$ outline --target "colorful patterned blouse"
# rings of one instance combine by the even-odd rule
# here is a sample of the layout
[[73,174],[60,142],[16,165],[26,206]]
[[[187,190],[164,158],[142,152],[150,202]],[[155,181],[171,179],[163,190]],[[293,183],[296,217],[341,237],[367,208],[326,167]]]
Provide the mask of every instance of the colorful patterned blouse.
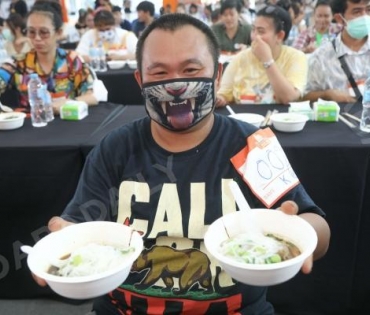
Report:
[[20,92],[20,106],[29,108],[27,85],[29,78],[29,74],[33,73],[37,73],[43,82],[47,84],[48,90],[53,97],[60,97],[64,96],[71,99],[84,94],[93,87],[93,78],[87,66],[80,58],[75,51],[68,51],[58,48],[52,72],[47,75],[37,61],[37,56],[36,51],[32,50],[19,59],[12,59],[4,63],[0,68],[0,94],[4,93],[5,89],[14,87]]

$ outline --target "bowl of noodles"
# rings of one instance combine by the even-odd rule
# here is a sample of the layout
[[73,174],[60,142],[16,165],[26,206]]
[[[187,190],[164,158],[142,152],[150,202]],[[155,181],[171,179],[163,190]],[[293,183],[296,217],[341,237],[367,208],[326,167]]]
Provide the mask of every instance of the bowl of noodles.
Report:
[[207,251],[213,256],[224,271],[235,280],[247,284],[257,286],[270,286],[285,282],[294,277],[300,270],[304,262],[315,250],[317,243],[317,235],[312,226],[303,219],[295,215],[288,215],[279,210],[259,209],[232,212],[227,214],[213,222],[209,227],[205,235],[204,240]]
[[[40,278],[44,279],[53,291],[62,296],[73,299],[89,299],[103,295],[117,288],[128,276],[132,265],[143,249],[143,243],[141,235],[128,226],[114,222],[94,221],[71,225],[59,231],[51,233],[37,242],[28,256],[27,261],[30,271]],[[59,263],[57,267],[55,261]]]

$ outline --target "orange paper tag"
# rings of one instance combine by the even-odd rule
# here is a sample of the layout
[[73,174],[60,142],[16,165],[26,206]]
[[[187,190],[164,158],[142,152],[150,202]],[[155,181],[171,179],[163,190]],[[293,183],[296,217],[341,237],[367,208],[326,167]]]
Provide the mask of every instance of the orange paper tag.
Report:
[[66,93],[64,92],[56,92],[54,93],[50,93],[53,100],[56,100],[66,98]]
[[293,170],[281,146],[276,137],[269,127],[257,131],[247,138],[247,146],[245,147],[231,159],[232,164],[255,195],[267,208],[271,208],[280,198],[293,188],[299,184],[299,180]]

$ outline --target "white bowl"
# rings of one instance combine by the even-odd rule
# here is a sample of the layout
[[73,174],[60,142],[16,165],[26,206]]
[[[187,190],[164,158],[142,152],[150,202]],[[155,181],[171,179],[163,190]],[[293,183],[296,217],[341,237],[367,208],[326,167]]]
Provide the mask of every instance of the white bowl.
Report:
[[122,60],[110,60],[112,61],[108,61],[107,63],[110,69],[120,69],[124,67],[126,63],[126,61]]
[[277,114],[273,114],[270,118],[273,126],[277,130],[284,132],[296,132],[301,131],[304,127],[308,118],[307,116],[302,114],[296,113],[278,113]]
[[259,128],[264,119],[264,116],[258,114],[246,113],[238,113],[236,114],[229,115],[229,117],[240,120],[246,122],[247,122]]
[[26,115],[25,113],[17,112],[8,112],[6,113],[0,113],[0,130],[10,130],[19,128],[23,126]]
[[[226,273],[236,280],[243,283],[256,286],[269,286],[278,284],[287,281],[296,275],[301,268],[306,258],[312,254],[317,244],[317,236],[315,231],[311,225],[297,215],[288,215],[278,210],[257,209],[234,212],[223,216],[211,224],[205,235],[204,242],[209,253],[214,256]],[[229,238],[250,231],[253,223],[259,226],[263,233],[271,233],[278,237],[291,242],[300,249],[301,254],[291,259],[277,263],[265,264],[250,264],[237,261],[220,253],[220,244]]]
[[[30,269],[35,275],[45,280],[52,290],[58,294],[65,297],[75,299],[88,299],[103,295],[117,288],[127,277],[133,263],[140,254],[143,248],[143,242],[140,235],[129,227],[125,225],[113,222],[97,221],[71,225],[57,232],[52,233],[43,238],[33,247],[34,249],[28,256],[27,262]],[[51,274],[47,272],[50,267],[49,259],[60,258],[67,255],[76,249],[93,242],[106,245],[119,246],[126,246],[130,245],[134,250],[123,263],[107,271],[93,275],[74,277],[63,277]]]
[[127,64],[129,67],[129,68],[133,69],[137,69],[137,61],[135,60],[127,60]]

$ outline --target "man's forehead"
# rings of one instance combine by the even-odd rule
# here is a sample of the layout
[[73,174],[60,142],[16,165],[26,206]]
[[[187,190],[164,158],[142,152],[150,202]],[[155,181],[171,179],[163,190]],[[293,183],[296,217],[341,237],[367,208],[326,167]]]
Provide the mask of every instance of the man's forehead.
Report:
[[370,6],[370,0],[363,0],[359,2],[356,3],[349,0],[347,0],[347,7],[355,7]]

